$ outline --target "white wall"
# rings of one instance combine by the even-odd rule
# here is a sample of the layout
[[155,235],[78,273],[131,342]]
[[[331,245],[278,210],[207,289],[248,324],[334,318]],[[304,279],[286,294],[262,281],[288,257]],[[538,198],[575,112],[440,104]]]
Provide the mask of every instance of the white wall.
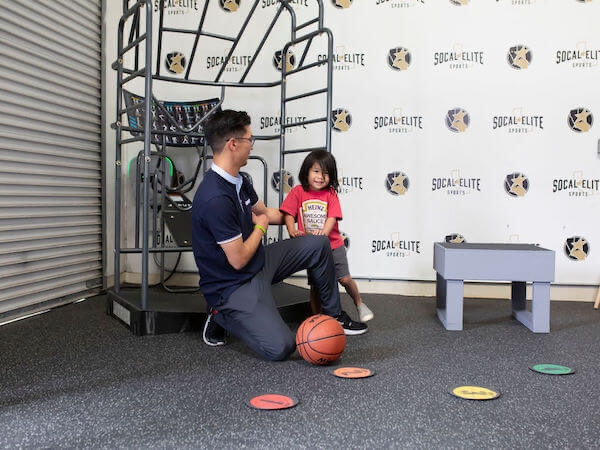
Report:
[[[324,0],[325,26],[333,31],[335,42],[333,109],[352,119],[348,131],[334,131],[332,146],[342,181],[341,199],[345,217],[340,226],[349,238],[349,261],[353,277],[384,281],[390,292],[415,292],[405,280],[432,281],[435,276],[432,266],[432,243],[458,234],[469,242],[509,242],[536,243],[556,251],[556,286],[591,286],[577,291],[567,288],[569,298],[593,299],[592,286],[600,283],[600,227],[600,192],[599,125],[592,120],[600,113],[600,37],[597,26],[600,1],[554,0],[440,0],[434,1],[402,0]],[[266,126],[279,116],[279,88],[227,91],[225,106],[251,112],[254,135],[277,133],[278,126]],[[272,0],[260,0],[248,37],[242,42],[225,80],[236,81],[277,7]],[[249,80],[271,81],[279,78],[271,57],[289,38],[289,20],[282,18],[255,64]],[[210,3],[206,31],[225,34],[239,27],[253,4],[243,0],[236,12],[225,12],[216,1]],[[214,97],[214,89],[157,82],[154,93],[162,100],[190,101]],[[225,45],[216,42],[198,49],[192,73],[197,80],[214,77],[221,66],[210,66],[226,53]],[[195,28],[204,2],[199,0],[167,8],[166,25]],[[162,57],[174,50],[191,59],[191,38],[163,36]],[[288,138],[292,145],[318,145],[324,130],[293,129]],[[278,143],[260,142],[254,150],[269,162],[269,177],[278,167]],[[289,117],[313,117],[323,114],[320,101],[289,110]],[[301,22],[315,15],[315,1],[299,0],[292,4]],[[121,9],[115,4],[107,6],[107,26],[115,29]],[[290,90],[319,86],[318,77],[306,76]],[[406,190],[395,194],[389,188],[389,179],[405,179]],[[180,151],[175,163],[189,171],[194,159]],[[289,158],[286,168],[296,180],[301,156]],[[108,121],[114,121],[114,90],[107,89]],[[123,266],[127,272],[139,273],[139,261],[129,257]],[[262,190],[260,165],[250,164],[248,170]],[[465,124],[451,129],[446,122],[463,115]],[[114,131],[107,128],[108,153],[114,150]],[[186,255],[182,269],[194,272],[193,259]],[[390,66],[390,55],[405,56],[395,69]],[[277,203],[277,192],[269,185],[269,204]],[[108,32],[107,59],[116,46]],[[324,42],[316,42],[312,53],[322,54]],[[583,251],[573,252],[573,242],[585,243]],[[568,123],[570,115],[585,120],[579,124]],[[130,197],[122,216],[132,211]],[[510,64],[518,53],[527,57]],[[131,216],[125,225],[131,237]],[[130,148],[128,159],[139,149]],[[109,69],[109,84],[115,72]]]

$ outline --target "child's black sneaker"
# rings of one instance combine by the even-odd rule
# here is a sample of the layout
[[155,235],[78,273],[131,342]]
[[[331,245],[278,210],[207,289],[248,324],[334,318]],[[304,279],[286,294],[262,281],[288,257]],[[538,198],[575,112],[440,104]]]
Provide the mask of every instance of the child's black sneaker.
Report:
[[345,335],[359,335],[365,333],[368,329],[367,325],[361,322],[357,322],[352,320],[345,311],[342,310],[340,314],[335,318],[342,326]]

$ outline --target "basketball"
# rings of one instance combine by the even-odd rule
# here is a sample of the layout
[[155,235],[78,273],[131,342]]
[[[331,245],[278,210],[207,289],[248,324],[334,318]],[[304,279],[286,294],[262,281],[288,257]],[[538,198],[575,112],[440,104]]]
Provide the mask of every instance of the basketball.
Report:
[[337,320],[332,317],[325,315],[319,314],[310,317],[303,321],[299,327],[296,336],[296,344],[298,351],[304,360],[312,364],[319,365],[325,365],[338,359],[344,350],[346,342],[346,337],[343,329]]

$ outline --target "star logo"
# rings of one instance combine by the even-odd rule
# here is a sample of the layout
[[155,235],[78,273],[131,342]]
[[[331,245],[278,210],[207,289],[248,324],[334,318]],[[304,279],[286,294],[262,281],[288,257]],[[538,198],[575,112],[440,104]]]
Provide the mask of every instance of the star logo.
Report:
[[240,5],[240,0],[221,0],[220,3],[222,9],[228,12],[236,12],[238,9]]
[[332,111],[332,118],[331,118],[333,130],[340,132],[344,132],[348,131],[351,125],[352,121],[352,117],[349,111],[345,109],[342,108]]
[[587,123],[588,118],[590,115],[589,111],[583,111],[577,114],[576,115],[576,119],[574,123],[574,128],[584,132],[590,131],[589,130],[591,126]]
[[397,47],[390,50],[388,54],[388,63],[391,68],[395,70],[403,71],[408,69],[410,65],[411,61],[411,55],[409,51],[405,48],[401,47]]
[[582,237],[578,236],[574,236],[567,239],[565,245],[565,252],[568,257],[573,260],[581,261],[586,259],[589,253],[589,245],[586,239]]
[[527,193],[529,186],[529,182],[527,178],[524,174],[516,172],[518,173],[513,173],[506,176],[504,186],[506,191],[510,196],[517,197],[523,197]]
[[345,9],[350,8],[351,4],[352,4],[353,0],[332,0],[334,6],[337,8],[341,9]]
[[386,188],[389,193],[396,196],[401,195],[405,195],[408,189],[409,185],[409,180],[407,175],[403,172],[397,171],[398,172],[393,172],[387,175],[386,182]]
[[589,132],[593,124],[593,116],[591,112],[586,108],[581,107],[571,110],[568,117],[568,124],[571,129],[576,132]]
[[532,60],[532,57],[530,49],[524,45],[518,45],[510,48],[507,57],[508,62],[511,66],[513,68],[517,70],[523,70],[528,68]]
[[344,246],[347,250],[349,249],[350,245],[350,240],[348,235],[344,232],[340,231],[340,235],[343,240]]
[[460,234],[456,233],[453,233],[446,236],[445,237],[445,242],[449,243],[453,243],[457,244],[464,243],[466,242],[465,238]]
[[[292,51],[288,49],[285,60],[285,65],[286,73],[289,72],[295,68],[296,58]],[[280,50],[275,52],[273,59],[273,64],[277,70],[282,71],[283,69],[283,59],[282,55],[284,51]]]
[[169,72],[175,74],[179,74],[183,73],[186,64],[186,60],[184,56],[181,52],[172,52],[167,55],[165,62],[166,67]]
[[456,109],[449,110],[446,117],[446,124],[448,128],[452,131],[456,133],[460,133],[465,132],[468,127],[470,122],[470,118],[468,112],[461,108],[454,108]]
[[277,171],[272,174],[271,181],[271,185],[273,189],[277,192],[279,192],[282,184],[283,184],[283,192],[286,194],[290,192],[295,183],[294,178],[288,171],[283,171],[283,183],[281,182],[282,176],[281,172]]

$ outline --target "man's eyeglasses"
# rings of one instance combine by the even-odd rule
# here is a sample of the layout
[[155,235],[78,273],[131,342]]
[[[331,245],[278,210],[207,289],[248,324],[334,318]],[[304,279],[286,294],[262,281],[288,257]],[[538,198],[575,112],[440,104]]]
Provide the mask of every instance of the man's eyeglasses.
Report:
[[256,137],[252,136],[248,138],[242,137],[234,137],[230,139],[232,139],[245,140],[251,143],[251,145],[254,145],[256,140]]

